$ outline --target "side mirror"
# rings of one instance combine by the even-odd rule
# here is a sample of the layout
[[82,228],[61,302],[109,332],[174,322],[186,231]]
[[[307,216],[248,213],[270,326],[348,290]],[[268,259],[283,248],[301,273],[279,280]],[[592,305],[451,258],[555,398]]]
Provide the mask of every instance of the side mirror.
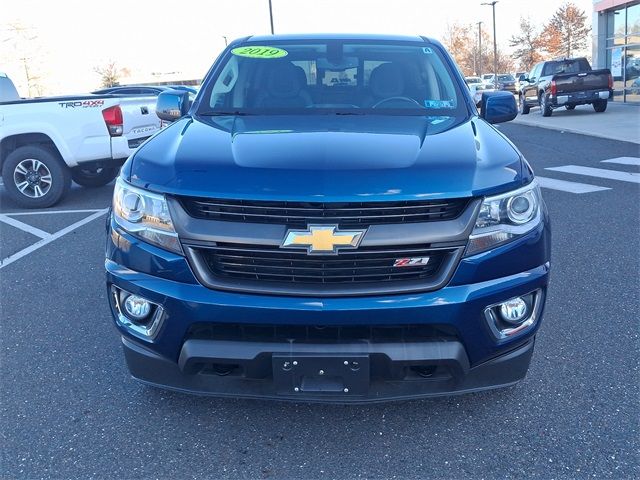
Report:
[[512,93],[504,91],[497,91],[493,92],[483,92],[481,102],[481,118],[492,124],[505,122],[513,120],[517,115],[518,111],[514,95]]
[[530,80],[525,76],[527,75],[521,75],[518,80],[521,82],[527,82]]
[[191,105],[188,92],[179,90],[167,90],[160,93],[157,98],[156,107],[156,115],[162,120],[168,121],[172,122],[182,117],[189,111]]

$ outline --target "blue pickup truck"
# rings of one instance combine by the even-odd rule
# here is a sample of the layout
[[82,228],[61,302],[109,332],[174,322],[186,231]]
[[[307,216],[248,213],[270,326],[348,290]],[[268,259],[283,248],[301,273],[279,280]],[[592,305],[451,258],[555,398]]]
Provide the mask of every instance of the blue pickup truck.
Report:
[[513,119],[518,111],[511,92],[484,93],[480,115],[455,64],[439,42],[424,37],[336,35],[243,37],[229,45],[212,67],[193,103],[185,92],[165,91],[158,96],[157,115],[173,123],[140,147],[125,163],[117,180],[107,227],[106,280],[110,304],[131,374],[143,383],[191,393],[324,402],[364,402],[460,393],[512,385],[526,376],[544,309],[550,265],[549,217],[531,168],[520,152],[492,124]]

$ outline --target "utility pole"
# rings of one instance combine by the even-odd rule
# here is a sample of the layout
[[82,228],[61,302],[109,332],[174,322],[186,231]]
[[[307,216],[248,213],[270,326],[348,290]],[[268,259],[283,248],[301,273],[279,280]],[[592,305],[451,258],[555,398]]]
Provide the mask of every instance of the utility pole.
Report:
[[492,6],[493,14],[493,31],[494,53],[494,86],[497,90],[498,85],[497,76],[497,48],[496,33],[495,10],[495,4],[498,3],[498,0],[494,0],[494,1],[486,3],[482,3],[482,5],[488,5]]
[[482,78],[482,31],[481,26],[483,22],[481,21],[477,22],[478,28],[478,76]]
[[269,9],[270,19],[271,33],[273,36],[274,32],[273,13],[272,10],[272,2],[273,1],[269,0]]

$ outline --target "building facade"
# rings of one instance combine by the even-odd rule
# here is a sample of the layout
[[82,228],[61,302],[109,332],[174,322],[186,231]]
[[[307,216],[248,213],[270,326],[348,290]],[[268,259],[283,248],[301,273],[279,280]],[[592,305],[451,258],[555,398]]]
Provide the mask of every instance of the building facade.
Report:
[[592,26],[593,40],[593,68],[610,68],[614,81],[614,101],[640,103],[640,1],[616,0],[594,0],[593,7],[593,22]]

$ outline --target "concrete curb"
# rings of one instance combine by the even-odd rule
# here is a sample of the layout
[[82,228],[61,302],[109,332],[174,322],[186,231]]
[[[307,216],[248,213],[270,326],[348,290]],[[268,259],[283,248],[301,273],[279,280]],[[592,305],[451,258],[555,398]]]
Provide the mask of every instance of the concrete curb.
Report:
[[560,109],[550,117],[542,117],[538,108],[534,108],[529,115],[518,115],[512,122],[517,124],[548,129],[563,132],[583,135],[636,144],[640,144],[640,106],[636,104],[625,104],[618,102],[610,102],[605,113],[595,113],[590,105],[579,106],[570,112]]
[[602,133],[591,131],[586,131],[578,128],[566,127],[562,126],[545,124],[541,122],[529,121],[522,119],[520,115],[513,120],[513,123],[527,126],[559,131],[561,133],[571,133],[618,141],[632,143],[640,145],[640,136],[635,139],[631,139],[624,135],[618,135],[610,133]]

